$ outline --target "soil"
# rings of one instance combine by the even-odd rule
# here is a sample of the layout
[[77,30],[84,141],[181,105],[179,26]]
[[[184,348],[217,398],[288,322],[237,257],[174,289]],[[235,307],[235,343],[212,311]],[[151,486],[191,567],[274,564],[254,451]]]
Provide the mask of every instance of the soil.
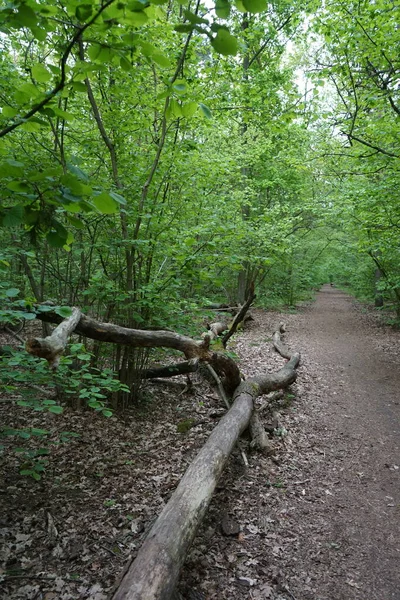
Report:
[[[324,286],[314,303],[284,314],[254,310],[255,321],[241,334],[237,334],[230,348],[239,356],[241,371],[248,376],[264,370],[277,371],[285,361],[273,351],[270,337],[281,320],[287,324],[286,344],[303,355],[297,382],[262,413],[265,423],[269,423],[274,454],[269,457],[249,452],[246,438],[239,443],[248,456],[249,468],[244,468],[239,450],[233,452],[183,569],[178,592],[186,600],[248,599],[261,600],[400,600],[400,418],[400,333],[381,325],[375,314],[332,286]],[[13,427],[32,426],[49,430],[54,446],[47,472],[39,483],[19,475],[18,459],[6,443],[1,470],[5,484],[0,495],[0,535],[4,542],[1,549],[0,598],[59,600],[107,600],[127,561],[136,554],[141,542],[200,447],[224,411],[217,394],[204,380],[194,378],[194,387],[186,392],[184,378],[172,383],[148,384],[145,400],[136,410],[106,420],[90,412],[77,413],[67,409],[62,415],[35,413],[14,404],[15,399],[1,395],[0,420]],[[56,444],[57,433],[71,430],[81,435],[66,444]]]

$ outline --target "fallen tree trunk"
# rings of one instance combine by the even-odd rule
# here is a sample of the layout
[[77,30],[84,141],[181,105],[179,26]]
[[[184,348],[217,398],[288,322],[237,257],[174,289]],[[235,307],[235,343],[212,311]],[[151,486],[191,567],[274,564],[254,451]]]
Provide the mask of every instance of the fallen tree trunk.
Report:
[[177,375],[186,374],[192,373],[197,371],[199,366],[199,359],[191,359],[191,360],[164,366],[158,367],[151,367],[143,370],[140,375],[144,379],[162,378],[167,377],[172,377]]
[[180,483],[149,533],[134,562],[127,572],[113,598],[115,600],[151,600],[155,599],[166,600],[171,597],[181,568],[198,527],[207,509],[218,479],[233,448],[242,432],[248,425],[253,408],[251,399],[247,397],[238,399],[222,419],[186,472]]
[[203,307],[203,308],[212,310],[221,311],[231,311],[233,310],[235,311],[239,308],[236,306],[230,306],[229,304],[223,303],[211,303],[204,306]]
[[67,344],[70,335],[76,328],[81,319],[82,315],[78,308],[74,308],[70,317],[62,321],[54,330],[51,335],[50,335],[45,338],[32,338],[27,341],[26,346],[27,351],[33,355],[44,358],[48,361],[50,367],[54,370],[58,367],[59,362]]
[[218,337],[218,336],[229,328],[229,324],[228,321],[222,321],[220,322],[215,322],[207,325],[208,332],[202,336],[208,335],[210,338],[212,340]]
[[[181,351],[189,359],[201,356],[202,350],[208,351],[208,345],[203,341],[196,341],[189,337],[166,330],[142,330],[127,328],[111,323],[103,323],[85,315],[81,314],[80,318],[74,330],[76,333],[98,341],[114,343],[136,347],[163,347],[172,348]],[[37,318],[43,321],[51,323],[60,323],[64,320],[58,314],[52,311],[37,314]]]
[[189,548],[208,506],[220,475],[231,452],[243,431],[248,427],[254,411],[254,401],[257,396],[286,387],[295,381],[297,368],[300,358],[300,354],[293,354],[287,364],[278,373],[255,376],[240,384],[234,394],[234,401],[230,409],[221,420],[189,467],[177,488],[150,531],[136,558],[127,570],[117,590],[113,596],[112,600],[169,600],[172,595],[182,566]]
[[[96,340],[126,345],[134,347],[163,347],[172,348],[182,352],[187,359],[197,359],[211,364],[220,377],[228,393],[232,394],[241,381],[240,371],[235,361],[224,353],[211,351],[210,346],[211,336],[207,333],[202,341],[198,341],[171,331],[161,330],[139,330],[124,327],[110,323],[102,323],[80,313],[78,319],[78,309],[74,309],[74,327],[69,327],[68,335],[74,332]],[[26,345],[27,351],[38,356],[43,356],[53,365],[57,365],[60,356],[58,345],[45,344],[46,339],[34,338],[29,340]],[[63,321],[61,317],[53,311],[47,311],[36,316],[43,321],[61,323],[60,327],[65,327],[65,323],[70,320]],[[43,345],[47,354],[38,354]],[[168,374],[168,368],[163,376]]]

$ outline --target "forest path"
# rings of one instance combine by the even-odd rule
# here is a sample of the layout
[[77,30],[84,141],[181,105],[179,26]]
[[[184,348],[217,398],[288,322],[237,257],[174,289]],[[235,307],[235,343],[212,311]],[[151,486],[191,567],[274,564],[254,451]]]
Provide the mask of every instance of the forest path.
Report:
[[[330,482],[323,503],[315,503],[315,511],[308,512],[309,533],[325,550],[330,546],[331,550],[319,556],[310,556],[309,547],[300,559],[301,567],[311,574],[318,573],[318,580],[314,582],[318,599],[341,600],[352,598],[367,600],[400,600],[400,376],[397,333],[379,327],[356,307],[352,298],[327,284],[317,295],[316,302],[302,313],[294,318],[287,337],[292,347],[301,349],[304,362],[317,378],[308,391],[309,401],[317,394],[320,411],[312,416],[316,430],[325,434],[320,437],[319,449],[325,459],[315,463],[312,477]],[[325,525],[316,532],[312,525],[321,519]],[[299,590],[295,596],[299,600],[303,597]]]

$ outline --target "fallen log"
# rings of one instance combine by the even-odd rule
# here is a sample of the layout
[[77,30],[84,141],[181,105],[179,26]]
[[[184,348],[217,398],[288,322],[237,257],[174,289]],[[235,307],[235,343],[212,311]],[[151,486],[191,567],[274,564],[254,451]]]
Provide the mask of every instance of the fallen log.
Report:
[[65,349],[70,335],[76,328],[82,316],[80,311],[78,308],[74,308],[71,315],[60,323],[49,336],[42,338],[30,338],[26,343],[26,349],[31,354],[47,360],[51,369],[55,370],[58,367],[60,359]]
[[[210,501],[219,477],[231,452],[243,431],[251,424],[251,432],[257,432],[252,445],[265,450],[266,446],[262,426],[254,412],[254,401],[260,395],[286,387],[295,381],[299,355],[291,353],[281,341],[280,332],[284,330],[282,325],[274,335],[274,347],[290,360],[278,373],[261,375],[242,381],[237,364],[227,355],[210,350],[210,334],[200,342],[170,331],[135,330],[108,323],[100,323],[80,313],[76,308],[70,318],[62,321],[50,337],[28,340],[27,350],[33,354],[45,357],[54,369],[64,349],[69,335],[74,331],[93,339],[139,347],[167,347],[180,350],[188,360],[182,367],[174,365],[156,370],[156,374],[164,376],[172,370],[191,369],[201,361],[208,363],[216,372],[228,394],[233,393],[233,403],[191,465],[151,530],[136,558],[125,574],[114,596],[114,600],[165,600],[170,599],[187,552]],[[55,312],[49,311],[37,316],[47,322],[58,322],[62,320]],[[242,316],[250,303],[243,307]]]
[[203,340],[207,335],[211,341],[219,337],[223,332],[224,334],[221,341],[224,348],[226,348],[226,345],[231,336],[237,331],[238,326],[248,318],[253,319],[246,313],[253,302],[256,296],[252,293],[243,306],[237,308],[236,313],[231,323],[226,320],[206,324],[209,332],[202,334]]
[[226,311],[237,310],[237,306],[230,306],[229,304],[223,303],[209,303],[211,304],[204,305],[203,308],[206,309],[221,311]]
[[[78,309],[74,309],[74,319],[70,318],[63,321],[61,317],[53,311],[47,311],[36,315],[39,319],[46,322],[61,323],[62,330],[66,332],[67,337],[74,332],[95,340],[120,344],[136,347],[161,347],[172,348],[182,352],[188,360],[197,359],[211,364],[221,378],[227,392],[231,395],[241,381],[240,371],[235,361],[225,354],[213,351],[210,347],[211,336],[207,333],[203,340],[198,341],[171,331],[163,330],[139,330],[124,327],[110,323],[103,323],[80,313]],[[26,347],[27,351],[35,355],[45,357],[55,369],[61,356],[59,345],[46,343],[48,339],[34,338],[28,340]],[[67,340],[63,338],[63,350]],[[65,325],[70,320],[70,326]]]
[[274,332],[273,337],[273,344],[275,348],[280,355],[285,358],[290,359],[292,355],[290,351],[287,347],[282,341],[281,334],[285,332],[285,324],[280,322],[278,329]]
[[295,381],[300,355],[295,353],[278,373],[255,376],[241,383],[235,391],[233,404],[213,431],[205,444],[189,467],[174,493],[151,529],[136,558],[127,569],[111,600],[169,600],[173,593],[182,565],[211,499],[219,477],[229,456],[243,431],[248,427],[254,410],[254,402],[257,396],[286,387]]
[[159,378],[172,377],[177,375],[186,374],[192,373],[197,371],[199,366],[199,359],[191,359],[191,360],[164,366],[158,367],[153,367],[145,369],[140,374],[143,379],[152,379]]
[[[189,359],[201,356],[203,348],[207,353],[208,349],[207,344],[203,341],[196,341],[186,336],[167,330],[143,330],[127,328],[111,323],[106,323],[100,322],[88,316],[81,314],[80,318],[74,329],[75,333],[79,334],[98,341],[114,343],[136,347],[161,347],[172,348],[180,351]],[[49,311],[37,314],[37,318],[43,321],[51,323],[63,323],[63,318],[53,311]]]

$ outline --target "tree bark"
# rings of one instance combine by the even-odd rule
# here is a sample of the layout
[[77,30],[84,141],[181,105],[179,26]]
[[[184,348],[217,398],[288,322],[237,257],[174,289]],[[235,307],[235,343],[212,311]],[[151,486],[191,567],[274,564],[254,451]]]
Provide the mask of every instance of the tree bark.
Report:
[[186,374],[192,373],[197,371],[199,366],[199,359],[191,359],[191,360],[164,366],[160,367],[153,367],[145,369],[141,374],[141,378],[145,379],[172,377],[177,375]]
[[54,330],[51,335],[44,338],[30,338],[26,343],[26,349],[32,355],[44,358],[48,361],[50,367],[54,370],[58,367],[60,359],[65,349],[70,335],[76,328],[81,318],[81,313],[78,308],[74,308],[71,316],[60,323]]
[[240,435],[248,425],[253,409],[251,396],[243,396],[237,398],[230,410],[224,416],[190,466],[178,486],[149,533],[136,558],[127,572],[112,600],[166,600],[171,598],[178,576],[198,527],[206,511],[219,477],[232,450]]

